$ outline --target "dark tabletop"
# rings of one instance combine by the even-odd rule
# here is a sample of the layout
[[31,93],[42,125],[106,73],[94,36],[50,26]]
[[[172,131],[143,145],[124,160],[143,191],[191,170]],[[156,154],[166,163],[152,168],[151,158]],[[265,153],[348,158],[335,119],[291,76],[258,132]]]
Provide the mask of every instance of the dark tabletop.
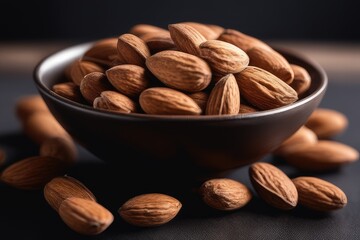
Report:
[[[91,238],[98,239],[257,239],[360,239],[360,161],[342,167],[339,171],[311,175],[330,181],[340,187],[346,194],[349,202],[345,208],[326,214],[320,214],[306,209],[300,206],[290,211],[280,211],[269,206],[259,198],[250,184],[247,166],[228,173],[227,176],[239,180],[248,186],[254,194],[252,201],[246,206],[236,211],[230,212],[220,212],[210,209],[203,204],[193,189],[180,185],[175,185],[170,189],[153,186],[147,186],[147,180],[138,178],[139,183],[133,183],[121,177],[126,170],[120,166],[113,167],[92,155],[80,146],[78,146],[79,154],[78,161],[74,167],[69,170],[68,174],[82,181],[95,195],[100,203],[109,209],[114,215],[114,222],[105,232]],[[45,201],[42,190],[36,191],[24,191],[0,184],[0,239],[86,239],[90,238],[75,233],[64,224],[58,215]],[[2,169],[13,162],[38,154],[38,146],[31,142],[23,133],[19,122],[14,113],[14,106],[19,97],[30,94],[37,94],[31,74],[25,73],[6,73],[0,73],[0,147],[6,150],[7,160]],[[125,200],[135,194],[155,191],[164,191],[176,197],[182,202],[183,206],[179,214],[170,222],[162,226],[153,228],[141,228],[131,226],[123,221],[117,213],[118,209]],[[349,126],[345,132],[335,137],[334,140],[347,144],[360,150],[360,112],[358,106],[360,99],[360,76],[355,74],[333,74],[329,74],[330,82],[324,98],[319,106],[337,110],[343,112],[349,118]],[[270,155],[261,160],[271,162],[283,170],[291,177],[309,174],[300,172],[284,163],[281,159],[275,159]]]

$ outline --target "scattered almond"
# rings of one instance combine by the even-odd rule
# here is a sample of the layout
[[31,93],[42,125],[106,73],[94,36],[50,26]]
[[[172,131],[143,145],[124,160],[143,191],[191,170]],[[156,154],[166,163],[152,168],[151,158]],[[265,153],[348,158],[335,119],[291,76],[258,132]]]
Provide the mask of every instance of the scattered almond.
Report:
[[22,123],[26,121],[33,113],[42,112],[48,113],[50,111],[49,110],[46,104],[41,96],[37,94],[33,94],[35,95],[28,95],[21,97],[16,101],[15,108],[15,113],[17,117]]
[[67,226],[76,232],[85,235],[96,235],[101,233],[107,229],[112,223],[114,218],[111,212],[95,201],[82,198],[71,197],[64,200],[61,204],[59,208],[59,214],[61,218]]
[[175,198],[171,196],[163,194],[157,193],[150,193],[136,196],[132,198],[127,201],[120,207],[118,211],[123,220],[133,225],[144,227],[148,227],[159,226],[169,222],[177,215],[183,205]]
[[202,185],[200,189],[203,201],[208,205],[213,208],[220,210],[228,211],[238,209],[246,205],[252,198],[252,194],[248,188],[243,184],[239,182],[232,179],[222,178],[217,179],[212,179],[205,181]]
[[48,138],[43,141],[40,147],[40,151],[39,155],[41,156],[52,157],[69,163],[70,165],[75,163],[75,161],[77,157],[77,149],[75,144],[73,140],[69,137],[56,136],[54,137]]
[[346,206],[347,202],[347,198],[344,192],[339,188],[333,184],[324,180],[314,177],[298,177],[292,180],[296,187],[299,195],[299,203],[304,206],[317,211],[330,211],[340,209]]
[[271,164],[263,162],[258,162],[251,165],[249,169],[249,173],[251,182],[254,188],[261,198],[270,205],[279,209],[284,210],[288,210],[292,209],[297,206],[298,198],[298,194],[295,186],[293,183],[283,171]]
[[334,137],[339,134],[343,133],[348,127],[348,120],[346,116],[342,113],[338,111],[333,109],[321,108],[317,108],[309,117],[305,125],[313,131],[315,132],[319,139],[325,139]]
[[92,201],[96,201],[96,199],[92,192],[82,183],[76,179],[72,177],[68,176],[59,176],[61,177],[56,177],[46,184],[44,188],[44,196],[46,200],[49,204],[54,210],[58,211],[61,204],[66,198],[74,197],[91,200]]

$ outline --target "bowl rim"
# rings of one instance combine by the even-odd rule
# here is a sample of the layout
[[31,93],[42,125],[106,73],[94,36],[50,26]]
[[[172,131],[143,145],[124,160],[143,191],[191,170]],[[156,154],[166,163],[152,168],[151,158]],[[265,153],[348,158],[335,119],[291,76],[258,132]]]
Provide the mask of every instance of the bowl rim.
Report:
[[69,46],[53,52],[42,58],[36,65],[33,71],[33,79],[39,92],[44,94],[56,101],[68,106],[68,107],[93,114],[101,115],[112,118],[117,118],[129,120],[147,120],[170,121],[220,121],[229,120],[252,119],[278,114],[301,106],[312,100],[322,94],[326,89],[328,85],[328,77],[325,71],[321,65],[312,59],[292,49],[276,46],[272,46],[275,50],[292,56],[312,66],[318,73],[320,77],[320,87],[309,95],[291,104],[273,109],[250,113],[242,113],[231,115],[163,115],[139,113],[126,113],[114,112],[93,108],[92,106],[83,104],[70,100],[55,93],[43,83],[41,71],[44,65],[52,59],[60,56],[66,52],[76,50],[80,48],[85,51],[98,41],[90,41]]

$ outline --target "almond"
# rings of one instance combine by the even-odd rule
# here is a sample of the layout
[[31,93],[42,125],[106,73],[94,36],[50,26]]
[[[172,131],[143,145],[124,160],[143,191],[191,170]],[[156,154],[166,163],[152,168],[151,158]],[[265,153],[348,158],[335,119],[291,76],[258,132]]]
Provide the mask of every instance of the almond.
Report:
[[301,144],[316,144],[318,141],[317,135],[311,130],[305,126],[302,126],[292,135],[287,139],[275,150],[273,152],[274,155],[282,156],[286,155],[288,151],[291,151],[291,148],[296,147],[296,145]]
[[240,100],[240,105],[239,114],[244,114],[253,113],[259,111],[259,110],[247,103],[241,99]]
[[287,105],[297,101],[298,97],[296,91],[287,84],[277,77],[267,71],[257,67],[249,66],[239,73],[235,74],[235,77],[242,95],[249,103],[262,110],[266,110],[275,108]]
[[201,109],[203,113],[204,112],[206,111],[206,107],[209,96],[210,95],[206,92],[202,91],[193,93],[186,94],[195,101]]
[[81,198],[71,197],[64,200],[61,204],[59,208],[59,214],[61,218],[67,226],[76,232],[81,234],[88,235],[96,235],[101,233],[107,229],[112,223],[114,218],[111,212],[98,203],[94,201]]
[[209,40],[199,45],[200,51],[200,56],[208,62],[213,71],[223,74],[236,73],[241,71],[248,66],[249,62],[249,58],[247,54],[242,50],[234,45],[223,41],[217,40]]
[[250,65],[258,67],[263,69],[271,73],[276,76],[282,80],[289,85],[293,81],[294,75],[293,70],[288,62],[281,54],[274,50],[268,47],[262,47],[256,46],[251,48],[246,51],[250,59]]
[[117,45],[118,55],[122,62],[129,64],[132,64],[140,66],[145,66],[145,61],[150,55],[150,51],[144,41],[138,37],[132,34],[127,33],[119,36]]
[[248,35],[236,30],[232,29],[225,29],[222,34],[218,37],[218,40],[221,40],[232,44],[236,46],[246,52],[251,48],[258,46],[266,47],[270,48],[270,46],[257,38]]
[[261,198],[270,205],[279,209],[285,210],[289,210],[294,208],[297,204],[298,200],[298,194],[295,186],[293,183],[283,171],[271,164],[263,162],[259,162],[251,165],[249,169],[249,173],[251,182],[254,188]]
[[176,48],[175,44],[170,35],[170,31],[163,31],[161,32],[151,32],[143,35],[142,38],[148,47],[152,55],[153,54],[154,54],[161,51],[168,50],[172,50]]
[[154,87],[147,89],[141,93],[139,100],[141,107],[145,112],[149,114],[170,115],[201,115],[201,109],[192,98],[181,92],[173,89],[161,87]]
[[317,211],[330,211],[340,209],[346,206],[347,202],[347,198],[344,192],[338,187],[331,183],[321,179],[314,177],[298,177],[292,180],[296,187],[299,195],[299,203],[304,206]]
[[22,125],[24,133],[33,141],[38,144],[41,144],[49,138],[58,137],[70,138],[69,134],[68,134],[55,118],[48,112],[37,112],[39,113],[32,114]]
[[206,40],[213,40],[218,38],[220,34],[218,28],[217,31],[212,30],[215,28],[213,24],[211,28],[209,25],[197,22],[181,22],[181,24],[185,24],[192,27],[196,30],[203,36],[204,36]]
[[252,199],[252,195],[249,189],[243,184],[239,182],[232,179],[222,178],[217,179],[210,179],[203,183],[200,189],[203,201],[209,206],[216,209],[221,210],[228,211],[238,209],[244,206]]
[[61,204],[66,198],[74,197],[91,200],[92,201],[96,201],[96,199],[92,192],[82,183],[76,179],[72,177],[68,176],[59,176],[61,177],[56,177],[46,184],[44,188],[44,196],[46,200],[49,204],[54,210],[58,211]]
[[310,87],[311,83],[311,77],[307,70],[305,68],[295,64],[290,64],[290,66],[292,69],[294,73],[294,78],[290,85],[298,94],[300,96],[304,94]]
[[[111,111],[115,112],[128,113],[132,113],[137,112],[137,104],[132,100],[126,96],[118,92],[112,91],[105,91],[101,93],[100,97],[96,98],[94,102],[94,108],[102,109]],[[102,105],[99,104],[99,98],[101,98],[101,101],[100,99]],[[102,106],[105,105],[105,107]]]
[[130,33],[139,37],[142,38],[142,36],[147,34],[150,33],[156,33],[167,32],[167,30],[159,27],[157,26],[152,25],[148,24],[137,24],[130,28],[129,33]]
[[146,74],[146,70],[142,67],[135,65],[127,64],[116,66],[111,68],[106,71],[106,75],[108,79],[112,86],[120,92],[129,97],[134,98],[139,96],[142,91],[149,87],[149,80]]
[[219,81],[215,85],[211,92],[207,103],[206,114],[209,115],[223,115],[238,114],[240,106],[240,94],[238,85],[235,78],[232,74],[228,74]]
[[211,78],[211,72],[210,68],[206,62],[200,58],[193,55],[178,51],[166,50],[153,55],[146,60],[146,65],[151,72],[162,82],[169,87],[188,92],[196,92],[200,91],[204,89],[210,84]]
[[42,112],[48,113],[50,111],[49,110],[46,104],[41,96],[37,94],[33,94],[35,95],[29,95],[23,96],[17,99],[15,106],[15,113],[18,118],[21,122],[25,122],[27,118],[33,114],[33,113]]
[[149,193],[136,196],[132,198],[127,201],[120,207],[118,211],[121,217],[127,222],[133,225],[144,227],[148,227],[159,226],[169,222],[177,215],[183,205],[175,198],[171,196],[163,194],[157,193]]
[[286,154],[282,155],[286,161],[286,162],[299,169],[307,171],[325,171],[335,169],[358,160],[359,154],[357,150],[345,144],[339,142],[326,140],[320,140],[315,144],[298,144],[287,151]]
[[212,39],[216,39],[226,30],[223,27],[215,24],[204,24],[208,27],[214,32],[216,33],[217,37],[215,38]]
[[33,190],[42,188],[48,182],[52,179],[57,176],[63,175],[69,166],[63,161],[50,157],[38,156],[34,156],[19,161],[10,165],[4,169],[1,175],[1,181],[6,184],[19,189],[29,190]]
[[92,105],[95,98],[100,96],[101,92],[114,89],[113,88],[113,87],[109,82],[105,74],[104,73],[96,72],[95,72],[85,75],[81,83],[80,87],[80,91],[82,95],[86,100],[86,101]]
[[83,58],[81,59],[89,61],[102,65],[109,66],[117,56],[117,45],[118,39],[116,38],[110,37],[112,38],[107,38],[101,39],[97,41],[83,54]]
[[192,26],[185,24],[177,23],[179,24],[170,24],[168,27],[171,37],[173,40],[178,49],[179,49],[183,52],[198,56],[200,55],[199,45],[207,40],[206,39],[206,38],[194,28]]
[[84,76],[88,74],[88,73],[97,72],[103,72],[104,70],[102,67],[97,64],[93,62],[82,60],[76,60],[78,61],[74,61],[71,66],[70,73],[71,80],[78,86],[80,86],[82,79],[83,81]]
[[60,83],[53,85],[52,90],[57,94],[63,97],[72,101],[80,103],[84,103],[85,101],[85,100],[82,96],[80,91],[80,87],[73,82],[63,82],[65,83]]
[[346,116],[341,112],[333,109],[321,108],[317,108],[309,117],[305,125],[313,131],[315,132],[319,139],[324,139],[331,138],[337,135],[343,133],[347,129],[349,122]]
[[56,158],[63,161],[67,162],[70,164],[74,164],[77,157],[77,149],[75,144],[71,138],[61,137],[62,136],[58,136],[50,138],[49,138],[42,142],[41,146],[40,147],[40,156],[44,156]]

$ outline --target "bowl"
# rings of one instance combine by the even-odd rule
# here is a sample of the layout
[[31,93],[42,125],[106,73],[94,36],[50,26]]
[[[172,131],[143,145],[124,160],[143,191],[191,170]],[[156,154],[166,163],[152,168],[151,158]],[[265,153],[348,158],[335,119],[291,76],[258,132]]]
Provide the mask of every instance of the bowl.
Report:
[[215,116],[163,116],[143,114],[126,114],[106,112],[68,100],[54,93],[51,88],[54,84],[64,80],[64,69],[92,46],[94,42],[88,42],[63,49],[48,56],[38,63],[34,71],[34,82],[40,94],[48,106],[50,111],[67,132],[72,136],[75,141],[100,159],[124,170],[123,172],[131,172],[142,176],[147,172],[157,176],[165,173],[172,176],[177,172],[187,175],[205,173],[213,174],[238,168],[260,160],[270,153],[304,124],[310,115],[320,103],[326,91],[327,83],[327,76],[322,67],[310,59],[292,50],[276,48],[289,62],[304,67],[309,73],[312,79],[311,86],[305,97],[290,105],[270,110],[247,114]]

